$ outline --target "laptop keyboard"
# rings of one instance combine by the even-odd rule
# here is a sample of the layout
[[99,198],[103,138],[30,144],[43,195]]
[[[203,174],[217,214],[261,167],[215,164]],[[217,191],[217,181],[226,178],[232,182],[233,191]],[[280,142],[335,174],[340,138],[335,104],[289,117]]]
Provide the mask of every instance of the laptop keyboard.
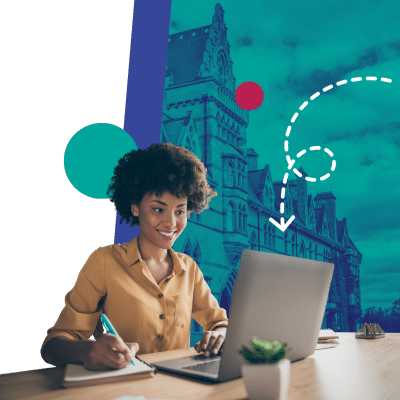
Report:
[[218,360],[209,361],[198,364],[186,367],[182,367],[181,369],[183,369],[200,372],[204,372],[213,375],[218,375],[220,367],[221,359],[216,359]]

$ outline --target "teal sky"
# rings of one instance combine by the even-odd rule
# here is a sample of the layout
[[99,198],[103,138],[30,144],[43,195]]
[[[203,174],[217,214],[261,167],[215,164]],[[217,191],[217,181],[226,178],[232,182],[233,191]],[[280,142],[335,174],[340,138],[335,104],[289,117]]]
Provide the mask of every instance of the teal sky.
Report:
[[[330,178],[322,182],[308,183],[308,192],[314,195],[319,192],[332,191],[337,199],[337,219],[346,217],[351,238],[363,255],[360,273],[361,299],[363,311],[370,306],[390,307],[400,296],[400,264],[398,255],[400,246],[400,116],[400,31],[398,24],[400,4],[392,1],[357,1],[348,3],[342,0],[323,2],[279,2],[256,0],[246,2],[234,0],[221,0],[226,25],[237,86],[246,81],[255,81],[264,90],[264,102],[258,109],[250,112],[250,122],[247,132],[247,145],[259,152],[259,169],[269,163],[274,181],[281,181],[287,169],[284,146],[286,128],[290,124],[292,128],[289,140],[289,154],[293,159],[298,152],[311,146],[328,147],[333,153],[338,166]],[[170,33],[174,33],[210,24],[215,10],[216,0],[172,0]],[[331,159],[325,152],[306,153],[296,164],[297,169],[302,166],[310,177],[319,177],[330,171]],[[380,82],[381,77],[392,78],[392,83]],[[290,120],[295,112],[300,113],[293,125]],[[376,76],[378,81],[365,81],[366,76]],[[331,84],[335,87],[325,93],[321,89]],[[352,77],[362,77],[362,82],[350,82]],[[347,84],[337,87],[336,82],[347,79]],[[303,111],[298,110],[305,100],[309,103]],[[314,100],[309,99],[317,91],[322,94]]]

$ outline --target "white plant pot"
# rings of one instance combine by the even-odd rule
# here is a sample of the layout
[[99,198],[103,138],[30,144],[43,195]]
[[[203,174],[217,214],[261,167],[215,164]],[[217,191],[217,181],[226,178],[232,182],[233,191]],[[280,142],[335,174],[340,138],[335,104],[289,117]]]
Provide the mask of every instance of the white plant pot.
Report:
[[285,400],[289,389],[291,365],[290,360],[285,357],[281,362],[274,364],[246,364],[242,365],[241,369],[249,400]]

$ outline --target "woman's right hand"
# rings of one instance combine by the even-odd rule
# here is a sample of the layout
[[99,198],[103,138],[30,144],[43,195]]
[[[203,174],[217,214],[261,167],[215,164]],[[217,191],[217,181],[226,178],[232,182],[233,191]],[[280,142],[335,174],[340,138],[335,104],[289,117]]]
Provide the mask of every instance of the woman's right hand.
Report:
[[118,336],[106,333],[101,336],[88,347],[88,353],[83,355],[84,366],[90,370],[99,370],[120,369],[125,367],[131,362],[131,353],[133,358],[139,349],[139,345],[136,343],[126,343]]

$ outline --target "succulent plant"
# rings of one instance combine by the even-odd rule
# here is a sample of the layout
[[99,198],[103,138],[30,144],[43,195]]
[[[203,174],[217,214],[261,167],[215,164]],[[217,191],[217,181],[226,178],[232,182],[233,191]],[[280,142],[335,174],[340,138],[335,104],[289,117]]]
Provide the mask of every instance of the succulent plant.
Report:
[[249,349],[244,345],[241,350],[237,351],[251,364],[258,364],[263,363],[268,364],[272,364],[280,362],[291,350],[286,348],[287,344],[283,344],[276,340],[271,342],[261,339],[255,338],[250,342],[251,349]]

